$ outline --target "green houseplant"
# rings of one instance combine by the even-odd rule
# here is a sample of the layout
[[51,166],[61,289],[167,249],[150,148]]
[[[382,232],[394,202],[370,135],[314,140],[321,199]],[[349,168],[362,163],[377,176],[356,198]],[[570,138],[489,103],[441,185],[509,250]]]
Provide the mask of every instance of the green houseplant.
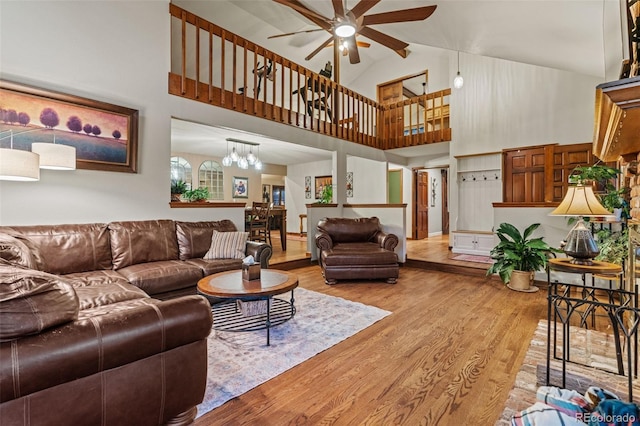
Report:
[[539,223],[532,224],[522,233],[514,226],[508,223],[502,223],[497,230],[497,235],[500,241],[490,252],[491,257],[494,261],[493,265],[487,270],[487,275],[498,274],[503,282],[511,289],[521,291],[536,291],[537,287],[531,287],[534,272],[546,267],[549,254],[561,251],[554,248],[543,241],[543,237],[531,238],[531,234],[539,227]]
[[332,185],[328,184],[323,187],[320,200],[319,203],[324,204],[328,204],[332,202],[333,200],[333,190]]
[[180,201],[180,196],[187,191],[187,186],[186,182],[182,180],[172,179],[171,182],[171,201]]
[[209,192],[208,188],[204,187],[198,187],[200,188],[189,190],[183,193],[183,197],[190,202],[195,202],[206,201],[209,196]]

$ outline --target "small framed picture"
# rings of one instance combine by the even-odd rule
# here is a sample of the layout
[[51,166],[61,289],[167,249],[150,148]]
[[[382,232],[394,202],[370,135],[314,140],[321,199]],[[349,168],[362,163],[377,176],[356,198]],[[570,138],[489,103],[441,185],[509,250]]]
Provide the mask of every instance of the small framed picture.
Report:
[[248,198],[248,177],[237,177],[233,176],[232,198]]
[[271,185],[267,184],[263,184],[262,187],[262,201],[268,203],[272,202],[271,201]]

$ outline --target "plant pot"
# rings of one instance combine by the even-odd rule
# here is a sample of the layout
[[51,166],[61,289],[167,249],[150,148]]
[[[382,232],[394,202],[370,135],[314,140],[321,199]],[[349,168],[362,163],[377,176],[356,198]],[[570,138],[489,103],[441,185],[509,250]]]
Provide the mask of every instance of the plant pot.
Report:
[[513,270],[510,281],[507,285],[510,289],[517,291],[526,292],[535,292],[539,290],[538,287],[532,285],[534,275],[534,271],[523,271]]
[[174,202],[180,202],[181,200],[181,194],[171,194],[171,201]]

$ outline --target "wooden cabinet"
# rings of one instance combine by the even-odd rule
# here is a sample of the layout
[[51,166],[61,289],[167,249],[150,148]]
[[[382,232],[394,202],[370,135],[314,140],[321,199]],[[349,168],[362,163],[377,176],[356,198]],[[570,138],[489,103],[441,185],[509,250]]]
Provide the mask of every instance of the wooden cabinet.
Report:
[[489,256],[491,250],[495,245],[496,243],[493,232],[473,231],[456,231],[451,233],[453,234],[453,241],[452,252],[459,254],[469,254]]

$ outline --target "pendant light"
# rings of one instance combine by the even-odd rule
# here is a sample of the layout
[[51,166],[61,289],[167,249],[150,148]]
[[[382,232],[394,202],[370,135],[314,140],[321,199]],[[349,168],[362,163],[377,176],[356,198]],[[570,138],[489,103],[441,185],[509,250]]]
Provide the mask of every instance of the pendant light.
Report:
[[32,152],[39,154],[40,158],[39,166],[41,169],[60,170],[76,170],[76,151],[75,147],[62,144],[55,144],[55,133],[53,143],[37,142],[32,143]]
[[39,159],[39,155],[30,151],[20,150],[13,148],[13,131],[10,129],[11,134],[10,148],[0,148],[0,180],[21,181],[38,181],[40,177]]
[[459,89],[463,87],[464,82],[463,78],[460,73],[460,69],[459,65],[460,63],[459,59],[460,57],[460,53],[458,50],[457,55],[458,69],[457,74],[453,81],[454,88]]

